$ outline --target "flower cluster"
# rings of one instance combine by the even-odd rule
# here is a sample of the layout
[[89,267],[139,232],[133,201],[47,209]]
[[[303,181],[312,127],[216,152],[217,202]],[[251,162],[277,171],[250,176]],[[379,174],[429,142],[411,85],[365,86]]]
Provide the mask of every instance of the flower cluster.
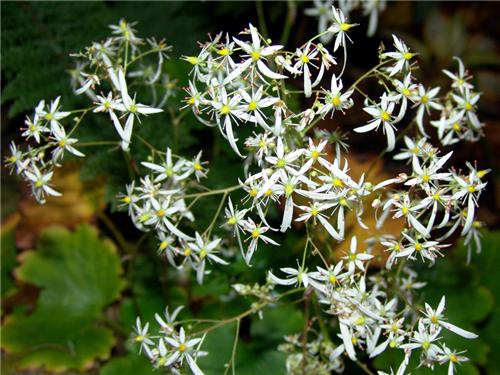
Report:
[[[159,251],[175,269],[191,267],[202,284],[209,264],[230,264],[220,254],[226,249],[239,247],[246,263],[251,266],[261,244],[279,246],[279,236],[294,227],[306,229],[301,263],[281,268],[281,273],[268,271],[266,285],[233,285],[237,294],[258,298],[250,310],[236,319],[255,313],[262,316],[262,307],[276,303],[288,293],[301,292],[305,298],[317,300],[320,332],[310,330],[299,336],[290,336],[280,348],[288,354],[287,371],[292,374],[314,369],[315,373],[343,372],[345,357],[356,362],[363,352],[371,359],[390,349],[402,350],[405,358],[396,373],[404,375],[411,356],[418,353],[421,366],[449,363],[449,373],[466,358],[449,348],[440,336],[443,328],[471,340],[477,336],[448,322],[444,316],[445,296],[434,310],[428,303],[421,312],[417,291],[425,285],[411,266],[420,261],[433,265],[458,233],[464,238],[471,254],[473,244],[480,251],[480,223],[476,218],[476,207],[486,184],[484,177],[489,172],[469,163],[463,168],[449,167],[453,152],[443,153],[431,143],[433,131],[443,146],[480,139],[483,125],[476,114],[480,93],[475,92],[469,75],[460,59],[458,73],[443,71],[452,81],[450,90],[441,98],[442,87],[427,87],[417,79],[417,56],[400,38],[393,36],[394,50],[379,50],[379,63],[348,86],[345,77],[349,32],[356,24],[347,22],[349,12],[360,5],[370,17],[369,33],[373,35],[378,13],[386,5],[383,1],[341,1],[340,10],[318,0],[306,13],[320,17],[320,33],[291,52],[263,37],[252,23],[236,37],[220,33],[202,45],[198,55],[182,57],[192,67],[184,106],[204,125],[216,128],[242,162],[242,173],[237,185],[214,191],[200,184],[208,172],[200,151],[192,160],[175,154],[175,149],[158,150],[141,137],[136,137],[152,150],[152,156],[141,164],[148,172],[127,186],[119,200],[138,229],[156,234]],[[112,28],[113,36],[76,54],[78,65],[72,73],[75,94],[86,94],[94,103],[86,109],[62,112],[58,98],[47,107],[43,101],[36,108],[34,118],[27,118],[23,136],[38,145],[23,153],[13,143],[8,163],[32,185],[33,193],[41,203],[46,195],[59,195],[50,185],[51,175],[66,151],[81,158],[83,154],[74,147],[78,140],[71,136],[88,113],[102,113],[121,138],[114,145],[129,153],[134,125],[147,115],[161,112],[174,86],[162,69],[169,47],[163,42],[138,38],[132,24],[122,21]],[[371,175],[371,168],[360,174],[351,171],[346,129],[322,130],[314,127],[327,117],[338,119],[350,113],[356,105],[370,116],[366,122],[351,129],[355,134],[382,130],[388,143],[381,155],[397,150],[392,156],[401,170],[382,181]],[[175,322],[179,309],[156,318],[161,327],[160,336],[149,336],[148,326],[137,322],[135,339],[154,365],[179,374],[185,362],[194,374],[203,374],[196,362],[203,339],[187,337],[184,327]],[[201,232],[190,209],[205,196],[222,196],[209,227]],[[144,85],[152,91],[151,104],[142,104],[134,92]],[[347,223],[361,227],[369,236],[365,243],[359,245]],[[350,248],[341,259],[330,254],[329,247],[342,246],[350,236]],[[402,227],[397,236],[386,232],[384,224],[393,219]],[[77,113],[73,127],[66,133],[63,119]],[[244,194],[242,201],[233,201],[228,193],[240,189]],[[359,85],[366,81],[375,81],[368,96]],[[227,240],[212,233],[224,230],[233,234]],[[307,107],[296,110],[296,93]],[[367,212],[374,212],[373,225],[368,225]],[[278,285],[291,289],[278,295]],[[153,65],[147,63],[147,56],[156,56]],[[330,327],[325,327],[323,314],[329,317]],[[382,256],[373,249],[377,247],[386,249]],[[44,153],[50,149],[52,157],[47,161]],[[319,235],[327,240],[317,245]],[[336,336],[328,337],[333,326]]]
[[141,351],[144,351],[155,367],[159,369],[168,370],[173,374],[179,374],[185,362],[194,375],[202,375],[203,373],[196,363],[197,358],[209,354],[200,350],[204,338],[189,338],[186,334],[184,327],[178,327],[176,320],[177,316],[183,307],[181,306],[177,308],[170,314],[167,306],[163,317],[155,313],[155,318],[160,327],[158,335],[149,335],[149,323],[142,325],[138,317],[136,321],[134,341],[140,344]]
[[[36,107],[33,118],[27,117],[25,121],[25,126],[22,130],[22,136],[27,142],[34,141],[35,146],[31,146],[25,151],[21,151],[13,141],[10,146],[11,156],[6,159],[6,163],[29,183],[33,195],[40,203],[44,203],[47,195],[52,196],[60,196],[61,194],[50,186],[55,167],[59,167],[66,151],[78,157],[85,157],[82,153],[74,147],[78,140],[70,137],[80,120],[76,117],[76,123],[67,135],[62,119],[63,120],[70,116],[72,112],[61,111],[59,96],[48,105],[42,99]],[[50,158],[45,156],[50,153]]]
[[190,208],[186,203],[186,189],[204,178],[208,171],[205,167],[206,162],[201,162],[201,152],[191,160],[173,155],[171,149],[167,148],[164,159],[158,163],[148,162],[142,162],[143,166],[150,170],[150,174],[143,177],[137,187],[135,181],[126,187],[126,193],[119,196],[122,207],[126,207],[133,222],[138,229],[145,231],[153,230],[158,240],[158,252],[163,254],[172,266],[179,269],[189,265],[197,271],[197,281],[201,284],[206,270],[206,262],[213,262],[225,265],[229,264],[216,255],[219,250],[221,239],[217,238],[210,239],[210,230],[202,234],[195,232],[194,236],[184,233],[179,227],[185,222],[191,222],[195,220]]
[[[326,313],[338,317],[337,325],[340,341],[337,345],[322,332],[311,341],[307,340],[307,359],[326,371],[342,372],[344,368],[342,354],[346,353],[350,360],[356,361],[360,352],[366,352],[370,359],[378,356],[388,348],[404,350],[405,358],[399,370],[403,373],[412,354],[417,351],[420,356],[420,365],[431,367],[435,364],[449,363],[451,374],[455,364],[467,359],[447,347],[440,335],[442,328],[468,339],[472,339],[478,336],[448,322],[444,316],[445,304],[444,296],[435,310],[426,303],[424,311],[419,311],[411,304],[412,290],[420,288],[426,284],[415,282],[415,273],[409,268],[403,268],[402,273],[413,279],[411,284],[399,285],[402,295],[391,297],[388,282],[375,276],[367,277],[365,272],[373,255],[357,251],[356,237],[352,237],[350,251],[334,265],[329,265],[325,268],[318,266],[316,271],[309,271],[301,265],[297,268],[281,268],[282,272],[287,275],[286,279],[279,278],[270,272],[269,279],[276,284],[288,286],[297,285],[313,289],[320,304],[323,305]],[[287,364],[290,373],[299,373],[305,361],[302,354],[294,353],[297,345],[303,346],[293,337],[288,339],[289,343],[282,348],[289,353]]]
[[[172,93],[172,85],[167,74],[162,71],[167,52],[170,48],[163,41],[159,42],[153,39],[144,40],[136,36],[136,32],[126,20],[121,20],[118,26],[111,25],[113,35],[102,42],[95,42],[83,51],[72,55],[77,60],[75,69],[71,70],[72,87],[76,95],[85,94],[93,102],[88,108],[62,111],[59,96],[48,105],[43,100],[36,106],[33,118],[28,117],[22,130],[22,136],[28,141],[36,143],[23,153],[16,144],[11,144],[11,156],[7,158],[7,163],[15,168],[17,173],[31,185],[33,194],[40,203],[44,203],[46,195],[58,196],[61,194],[50,186],[55,167],[59,167],[64,154],[68,152],[78,157],[85,155],[74,147],[78,140],[73,135],[89,113],[105,113],[109,118],[109,124],[114,127],[121,140],[121,148],[128,152],[131,141],[134,123],[144,116],[161,112],[168,98]],[[149,87],[153,94],[153,102],[150,106],[140,103],[134,94],[129,93],[130,85]],[[148,63],[146,56],[156,54],[156,61],[152,64]],[[67,118],[74,114],[73,125]],[[45,156],[50,152],[51,156],[50,160]],[[72,125],[68,133],[65,129]]]

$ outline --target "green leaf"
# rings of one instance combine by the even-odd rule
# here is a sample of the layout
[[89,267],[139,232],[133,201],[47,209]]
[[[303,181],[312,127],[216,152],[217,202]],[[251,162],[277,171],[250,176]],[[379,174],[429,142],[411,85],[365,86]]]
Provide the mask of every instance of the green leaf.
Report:
[[42,235],[36,250],[30,251],[23,254],[21,266],[16,270],[16,274],[21,281],[34,284],[41,289],[35,310],[30,316],[20,312],[16,312],[6,318],[3,328],[2,346],[6,351],[19,357],[18,368],[44,368],[49,371],[61,372],[70,369],[83,370],[91,366],[95,359],[107,359],[115,341],[111,330],[103,326],[103,309],[118,298],[123,285],[120,263],[114,246],[110,241],[99,239],[96,230],[84,224],[72,233],[65,229],[57,227],[46,230]]
[[156,374],[153,367],[149,361],[145,356],[135,352],[128,353],[128,355],[114,358],[101,368],[100,375],[137,375]]

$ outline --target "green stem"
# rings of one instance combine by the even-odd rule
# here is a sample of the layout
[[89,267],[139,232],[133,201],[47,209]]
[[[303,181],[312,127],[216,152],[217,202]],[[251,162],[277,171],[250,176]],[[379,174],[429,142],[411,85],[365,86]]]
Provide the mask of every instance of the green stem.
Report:
[[257,0],[256,3],[256,8],[258,19],[259,26],[262,36],[263,34],[264,39],[267,39],[269,34],[267,28],[264,13],[262,2],[262,0]]

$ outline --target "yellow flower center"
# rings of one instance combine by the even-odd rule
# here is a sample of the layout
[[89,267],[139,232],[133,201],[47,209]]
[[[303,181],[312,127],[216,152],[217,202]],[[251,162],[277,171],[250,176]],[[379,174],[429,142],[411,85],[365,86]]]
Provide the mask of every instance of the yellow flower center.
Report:
[[33,124],[32,124],[29,126],[29,130],[32,132],[34,132],[36,130],[36,126]]
[[437,201],[441,200],[440,199],[440,195],[439,193],[435,193],[433,196],[433,199]]
[[403,207],[401,210],[401,211],[403,215],[407,215],[409,211],[407,207]]
[[421,99],[421,103],[426,104],[429,102],[429,99],[427,95],[424,95]]
[[127,204],[131,202],[131,200],[130,196],[126,196],[121,199],[122,202]]
[[187,101],[188,104],[193,105],[194,105],[196,100],[195,97],[190,97]]
[[317,216],[319,212],[317,208],[315,207],[314,206],[311,210],[311,215],[313,216]]
[[136,104],[132,104],[130,107],[130,111],[131,113],[135,113],[137,112],[137,108]]
[[223,105],[220,110],[221,111],[219,111],[221,115],[226,115],[230,113],[230,107],[227,105]]
[[345,198],[341,198],[339,202],[340,205],[344,206],[348,206],[347,200]]
[[201,259],[204,259],[202,258],[206,257],[207,253],[206,249],[201,249],[199,254]]
[[425,174],[422,178],[423,182],[428,183],[430,179],[429,175]]
[[456,363],[458,362],[458,359],[455,354],[450,354],[449,358],[451,362]]
[[156,211],[156,215],[159,217],[161,217],[165,216],[165,211],[162,209],[160,209]]
[[140,342],[144,341],[145,337],[143,335],[139,335],[135,337],[134,340],[134,341],[139,342]]
[[467,111],[471,111],[473,108],[472,104],[470,102],[466,102],[464,106],[464,107]]
[[330,275],[329,277],[329,281],[331,284],[335,284],[337,282],[337,278],[333,275]]
[[414,56],[413,54],[409,52],[405,52],[403,56],[405,60],[409,60]]
[[390,118],[390,116],[388,112],[384,111],[382,111],[380,115],[381,120],[384,121],[388,121]]
[[186,59],[189,63],[193,65],[197,65],[199,63],[199,59],[197,57],[193,56],[188,56]]
[[398,243],[394,245],[393,248],[394,251],[399,252],[401,249],[401,247],[399,243]]
[[261,56],[259,51],[252,51],[250,55],[253,61],[257,61],[260,59],[260,55]]
[[357,318],[354,323],[356,325],[363,325],[365,323],[365,319],[362,315],[361,317]]
[[217,53],[218,54],[222,56],[228,56],[230,53],[229,49],[224,47],[224,48],[218,50]]
[[190,255],[192,250],[188,247],[187,246],[184,250],[183,254],[185,255],[183,256],[188,256]]
[[277,162],[276,166],[279,168],[281,168],[285,167],[286,163],[284,159],[279,159]]
[[260,232],[258,228],[254,229],[251,233],[251,237],[254,238],[258,238],[260,236]]
[[253,111],[257,109],[257,102],[253,100],[248,104],[248,111]]
[[301,59],[302,63],[307,64],[305,63],[309,63],[310,60],[308,56],[307,55],[303,55],[302,57],[301,55]]
[[417,251],[421,251],[422,249],[422,245],[420,243],[416,243],[415,246],[415,250]]
[[474,193],[476,190],[475,186],[470,186],[469,185],[468,190],[470,193]]
[[230,225],[236,225],[237,221],[236,217],[232,216],[234,217],[229,218],[227,222]]
[[43,186],[43,181],[41,180],[37,180],[35,183],[35,187],[39,188]]
[[426,341],[422,342],[422,348],[425,350],[429,349],[430,345],[430,342],[429,341]]
[[410,96],[411,96],[411,91],[407,88],[406,88],[402,90],[402,94],[407,97]]
[[438,318],[434,315],[433,315],[430,320],[432,320],[430,321],[434,324],[438,324]]
[[186,345],[182,343],[179,345],[178,351],[182,353],[183,352],[186,350]]
[[194,170],[199,171],[201,171],[203,168],[201,164],[197,162],[195,162],[193,166]]
[[460,124],[457,122],[455,122],[452,126],[453,130],[458,131],[462,130],[461,129]]
[[341,181],[340,179],[335,177],[332,182],[335,187],[342,187],[343,185],[342,179]]
[[249,192],[249,194],[248,192],[249,196],[254,197],[256,196],[258,192],[256,188],[252,188]]
[[319,156],[320,155],[318,151],[316,150],[315,150],[311,153],[311,157],[314,159],[317,159]]
[[64,148],[66,144],[66,140],[65,139],[61,139],[58,143],[59,147]]
[[341,25],[340,23],[340,29],[345,32],[349,30],[353,25],[351,24],[346,23],[342,23]]
[[160,245],[160,250],[165,250],[168,246],[168,242],[165,240],[161,242]]
[[50,121],[54,118],[53,117],[52,113],[47,113],[45,116],[45,118],[46,120]]
[[332,98],[331,103],[336,107],[338,107],[341,103],[341,98],[340,100],[339,96],[336,96]]
[[273,192],[271,188],[267,190],[265,190],[267,191],[263,194],[268,197],[272,195]]
[[294,190],[294,186],[292,184],[288,183],[286,184],[285,185],[285,190],[284,188],[285,194],[288,197],[292,194]]

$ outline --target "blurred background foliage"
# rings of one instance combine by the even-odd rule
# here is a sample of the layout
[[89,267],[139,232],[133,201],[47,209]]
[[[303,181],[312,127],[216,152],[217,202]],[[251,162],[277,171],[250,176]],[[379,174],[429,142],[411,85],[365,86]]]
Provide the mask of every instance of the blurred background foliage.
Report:
[[[148,156],[148,149],[137,146],[131,150],[135,160],[125,160],[121,154],[95,149],[81,162],[66,163],[56,176],[56,183],[65,196],[38,207],[24,186],[2,168],[1,286],[2,308],[2,373],[9,374],[49,372],[134,375],[153,373],[147,360],[137,354],[137,348],[128,340],[136,314],[149,321],[167,305],[186,305],[183,317],[230,317],[247,309],[250,301],[234,297],[229,284],[263,281],[265,270],[294,263],[303,228],[287,234],[279,248],[260,248],[254,267],[248,269],[238,257],[228,272],[220,268],[198,287],[190,274],[175,272],[156,253],[154,239],[139,234],[125,214],[116,212],[113,198],[130,180],[128,165],[136,166]],[[390,2],[381,16],[376,36],[367,40],[365,26],[353,29],[353,45],[345,80],[348,84],[374,64],[381,41],[389,47],[392,32],[403,38],[419,55],[421,74],[428,86],[444,83],[439,70],[452,67],[452,55],[460,56],[471,70],[483,95],[480,102],[480,119],[487,123],[485,138],[478,144],[463,144],[454,156],[454,163],[460,166],[467,160],[477,161],[481,168],[492,168],[487,191],[483,194],[479,215],[489,229],[484,231],[483,251],[467,267],[464,247],[453,248],[432,268],[420,267],[421,279],[429,281],[421,297],[435,304],[446,293],[450,320],[460,326],[479,333],[481,338],[472,342],[450,337],[457,349],[467,349],[471,360],[459,369],[465,374],[499,374],[500,289],[498,273],[500,234],[498,230],[498,150],[500,146],[499,99],[498,3]],[[18,140],[18,129],[40,99],[49,100],[61,94],[64,107],[83,105],[71,92],[68,73],[72,68],[69,54],[110,33],[107,26],[123,17],[138,23],[139,36],[163,38],[174,47],[167,70],[180,88],[185,86],[189,67],[178,57],[197,53],[197,43],[219,31],[238,32],[250,22],[261,27],[265,24],[269,36],[278,43],[286,17],[294,20],[287,43],[292,49],[316,33],[316,20],[302,15],[307,2],[93,2],[1,2],[2,153],[11,140]],[[167,116],[152,116],[140,127],[139,134],[157,147],[174,146],[179,154],[192,155],[202,148],[210,163],[208,186],[214,189],[233,185],[242,174],[240,163],[221,138],[188,115],[181,125],[170,124]],[[254,316],[243,319],[236,359],[237,374],[284,374],[284,355],[275,350],[285,334],[301,331],[304,325],[302,307],[290,304],[264,309],[264,320]],[[236,326],[231,324],[210,334],[203,347],[211,354],[199,362],[208,374],[221,374],[230,358]],[[351,137],[351,166],[361,170],[374,159],[385,141],[376,137]],[[105,122],[96,121],[78,130],[80,140],[113,138],[114,130]],[[340,125],[337,118],[320,123],[319,127],[350,129],[364,120],[353,111]],[[369,364],[374,369],[396,368],[401,359],[389,352]],[[203,227],[218,202],[214,198],[194,213]],[[378,174],[398,172],[400,167],[387,158],[376,168]],[[173,108],[183,100],[181,89],[172,102]],[[366,25],[360,14],[353,14],[354,21]],[[359,369],[348,367],[345,373],[356,374]],[[411,373],[423,374],[428,372],[418,368]]]

